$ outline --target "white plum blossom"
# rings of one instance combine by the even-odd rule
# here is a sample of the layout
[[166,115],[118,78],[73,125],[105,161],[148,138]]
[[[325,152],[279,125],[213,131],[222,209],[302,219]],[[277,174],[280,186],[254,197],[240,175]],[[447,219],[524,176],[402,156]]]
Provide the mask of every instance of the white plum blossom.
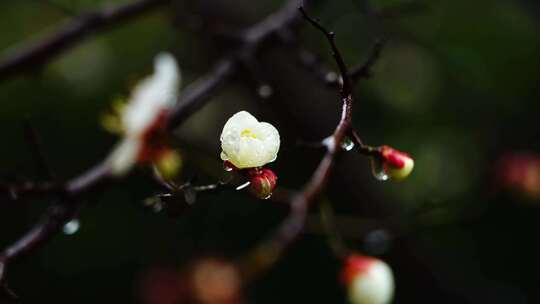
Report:
[[153,147],[149,147],[149,142],[156,131],[159,133],[159,128],[163,128],[165,116],[175,103],[178,95],[178,90],[181,78],[180,72],[176,61],[172,55],[167,53],[162,53],[156,56],[154,66],[154,73],[144,79],[136,85],[125,107],[120,114],[119,118],[124,137],[123,139],[111,154],[108,160],[113,174],[118,175],[122,175],[128,172],[131,167],[141,160],[148,160],[148,155],[142,155],[149,151],[152,152]]
[[256,118],[246,111],[240,111],[229,118],[224,127],[220,137],[222,150],[221,155],[221,160],[228,161],[238,169],[260,167],[275,160],[280,146],[280,138],[279,133],[275,127],[266,122],[259,122]]

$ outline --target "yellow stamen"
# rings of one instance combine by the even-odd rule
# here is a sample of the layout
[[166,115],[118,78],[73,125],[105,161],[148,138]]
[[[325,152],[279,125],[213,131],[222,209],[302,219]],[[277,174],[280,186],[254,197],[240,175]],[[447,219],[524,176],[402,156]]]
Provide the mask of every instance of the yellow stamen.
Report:
[[257,136],[253,133],[252,133],[250,129],[246,129],[242,131],[240,135],[242,136],[240,137],[246,137],[257,138]]

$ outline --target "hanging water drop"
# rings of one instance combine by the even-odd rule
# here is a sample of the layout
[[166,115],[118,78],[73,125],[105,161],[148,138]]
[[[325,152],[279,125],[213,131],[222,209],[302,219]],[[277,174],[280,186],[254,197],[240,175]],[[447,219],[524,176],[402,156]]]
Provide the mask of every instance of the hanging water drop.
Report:
[[385,181],[389,180],[389,176],[384,169],[384,167],[382,161],[376,157],[371,157],[370,161],[371,163],[371,167],[372,173],[375,178],[380,181]]
[[266,200],[267,200],[271,198],[272,197],[272,193],[269,194],[261,199]]
[[266,84],[261,84],[257,89],[257,93],[260,97],[265,99],[271,97],[273,94],[273,89],[270,85]]
[[230,162],[226,161],[223,166],[224,166],[224,170],[228,172],[230,172],[234,170],[234,168]]
[[63,233],[67,235],[72,235],[76,233],[77,233],[80,228],[80,221],[77,219],[72,219],[72,220],[66,223],[63,227]]
[[351,151],[355,146],[354,142],[348,137],[346,137],[342,140],[341,144],[341,148],[346,151]]

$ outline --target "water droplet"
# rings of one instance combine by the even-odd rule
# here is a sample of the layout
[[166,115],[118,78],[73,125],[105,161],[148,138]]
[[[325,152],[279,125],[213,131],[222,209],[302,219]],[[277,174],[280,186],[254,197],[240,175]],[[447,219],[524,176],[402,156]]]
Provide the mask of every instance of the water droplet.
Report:
[[382,163],[380,159],[375,157],[371,157],[370,161],[371,163],[371,167],[372,173],[375,178],[380,181],[385,181],[389,180],[389,176],[385,171]]
[[73,219],[65,224],[63,227],[63,233],[67,235],[72,235],[76,233],[77,233],[80,228],[80,221],[77,219]]
[[262,98],[266,98],[264,99],[271,97],[273,94],[273,89],[270,85],[266,84],[261,84],[257,89],[257,94]]
[[272,195],[272,193],[271,193],[267,195],[267,196],[261,199],[265,200],[270,199]]
[[341,143],[341,148],[346,151],[351,151],[355,146],[354,142],[348,137],[345,137]]
[[227,161],[225,162],[224,163],[224,169],[225,171],[230,172],[234,170],[233,166]]
[[236,190],[241,190],[249,186],[251,182],[249,181],[245,183],[237,187],[236,186]]

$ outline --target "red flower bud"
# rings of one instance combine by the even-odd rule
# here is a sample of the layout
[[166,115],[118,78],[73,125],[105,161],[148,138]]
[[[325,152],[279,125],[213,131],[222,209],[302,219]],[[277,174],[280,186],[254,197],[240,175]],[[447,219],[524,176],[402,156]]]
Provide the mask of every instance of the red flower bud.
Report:
[[277,184],[277,177],[273,171],[269,169],[263,168],[255,168],[249,170],[248,173],[250,177],[250,189],[253,194],[259,198],[266,199],[270,197]]
[[392,148],[388,146],[381,146],[381,155],[383,163],[383,168],[386,174],[392,179],[397,180],[401,180],[407,177],[412,172],[414,165],[414,161],[410,155],[408,154]]
[[342,280],[348,290],[349,301],[353,304],[388,304],[392,299],[394,291],[394,281],[392,272],[388,265],[379,259],[362,255],[352,254],[345,260],[342,276]]

